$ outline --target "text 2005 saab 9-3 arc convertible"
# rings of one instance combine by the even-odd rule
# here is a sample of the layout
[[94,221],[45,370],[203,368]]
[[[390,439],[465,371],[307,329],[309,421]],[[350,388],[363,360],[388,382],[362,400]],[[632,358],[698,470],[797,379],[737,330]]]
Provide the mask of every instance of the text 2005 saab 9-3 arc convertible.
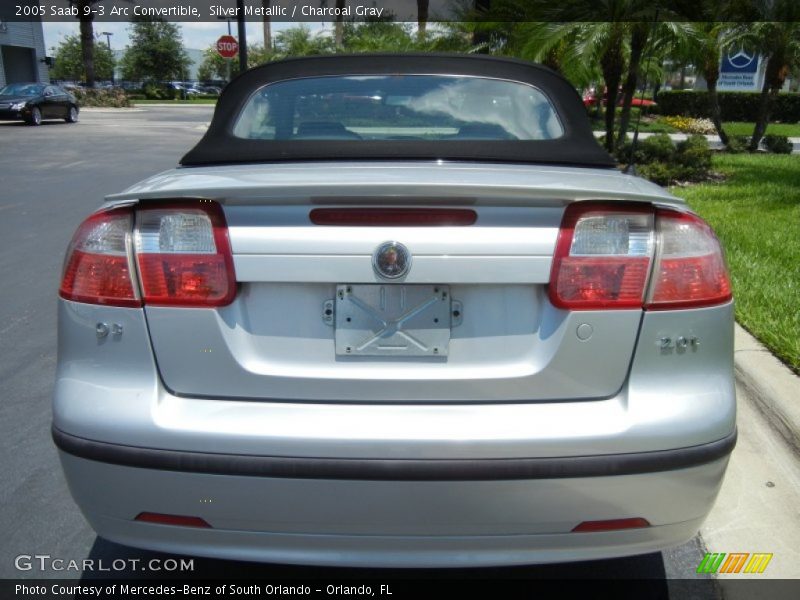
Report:
[[708,224],[659,186],[620,172],[594,139],[579,95],[563,77],[531,63],[478,56],[366,55],[305,58],[272,63],[247,71],[225,88],[205,137],[175,167],[113,195],[80,225],[67,251],[59,302],[59,353],[52,431],[73,497],[99,536],[130,546],[194,555],[320,565],[427,566],[497,565],[580,560],[644,553],[682,543],[696,534],[718,492],[736,436],[732,356],[733,304],[722,249]]

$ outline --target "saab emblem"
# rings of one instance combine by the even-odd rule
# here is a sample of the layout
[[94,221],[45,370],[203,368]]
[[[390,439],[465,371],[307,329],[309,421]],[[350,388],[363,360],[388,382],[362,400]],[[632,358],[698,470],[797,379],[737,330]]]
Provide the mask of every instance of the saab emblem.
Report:
[[374,253],[372,262],[375,272],[380,276],[387,279],[397,279],[402,277],[408,273],[411,265],[411,254],[404,245],[394,241],[387,241],[378,246]]

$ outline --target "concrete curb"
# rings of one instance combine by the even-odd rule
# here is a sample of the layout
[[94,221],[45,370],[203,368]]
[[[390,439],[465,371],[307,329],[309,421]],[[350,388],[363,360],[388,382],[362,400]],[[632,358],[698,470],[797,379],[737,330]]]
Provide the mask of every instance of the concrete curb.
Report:
[[146,108],[150,107],[169,108],[198,108],[214,109],[217,104],[205,103],[148,103],[138,104],[134,101],[131,105],[136,108]]
[[735,327],[735,339],[734,362],[736,380],[745,390],[772,424],[799,453],[800,451],[800,378],[776,358],[758,341],[737,323]]

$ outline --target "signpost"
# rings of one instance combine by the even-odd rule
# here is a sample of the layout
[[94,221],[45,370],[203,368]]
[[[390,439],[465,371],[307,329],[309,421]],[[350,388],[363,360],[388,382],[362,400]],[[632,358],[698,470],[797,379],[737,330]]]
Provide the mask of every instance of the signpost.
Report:
[[229,34],[221,36],[217,41],[216,46],[217,51],[220,56],[226,59],[227,67],[227,81],[230,82],[231,78],[231,59],[239,52],[239,46],[237,41],[230,33],[230,21],[228,21],[228,26]]

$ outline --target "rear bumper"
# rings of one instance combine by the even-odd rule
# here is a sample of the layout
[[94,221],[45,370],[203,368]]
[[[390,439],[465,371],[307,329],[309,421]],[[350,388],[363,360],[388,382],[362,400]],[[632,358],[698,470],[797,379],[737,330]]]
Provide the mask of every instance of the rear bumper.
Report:
[[284,457],[193,452],[135,447],[90,440],[71,435],[53,427],[52,434],[56,446],[64,452],[80,458],[116,465],[139,468],[217,475],[304,479],[411,481],[478,481],[552,479],[629,475],[667,471],[702,465],[728,456],[735,446],[737,431],[720,440],[691,447],[648,452],[584,456],[493,459],[446,459],[430,460],[396,459]]
[[[219,558],[305,564],[386,567],[462,567],[559,562],[607,558],[651,552],[682,543],[695,535],[717,496],[728,460],[726,456],[691,468],[613,476],[504,480],[414,481],[244,476],[130,467],[81,458],[61,450],[60,457],[72,494],[86,517],[100,536],[125,545],[167,552]],[[584,520],[620,519],[640,516],[651,522],[651,527],[596,533],[572,533],[572,529]],[[210,529],[150,524],[133,520],[141,511],[201,517],[211,525]]]

